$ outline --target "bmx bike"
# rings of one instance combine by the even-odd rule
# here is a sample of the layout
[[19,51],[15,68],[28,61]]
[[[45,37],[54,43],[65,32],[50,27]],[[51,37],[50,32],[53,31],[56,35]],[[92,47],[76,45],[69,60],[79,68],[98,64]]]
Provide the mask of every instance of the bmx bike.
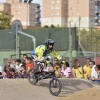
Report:
[[[57,78],[56,79],[55,71],[51,72],[46,72],[42,69],[44,69],[44,62],[36,61],[35,60],[36,63],[34,67],[35,68],[32,68],[28,71],[27,76],[29,83],[33,85],[36,85],[37,82],[43,79],[47,79],[50,78],[51,80],[49,82],[49,90],[51,94],[55,96],[59,95],[62,89],[62,85],[61,81]],[[42,74],[45,72],[45,75]]]

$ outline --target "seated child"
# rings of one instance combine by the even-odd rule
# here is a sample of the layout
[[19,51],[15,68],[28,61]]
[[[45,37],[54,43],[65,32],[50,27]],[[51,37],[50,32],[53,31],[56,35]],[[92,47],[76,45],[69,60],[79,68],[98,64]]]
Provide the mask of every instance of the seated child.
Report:
[[25,58],[27,59],[26,68],[26,72],[30,71],[28,70],[34,67],[34,65],[31,58],[29,57]]
[[9,69],[11,76],[10,78],[17,78],[18,76],[18,74],[16,73],[14,68],[10,68],[10,71]]
[[58,59],[55,57],[54,60],[54,65],[53,65],[56,77],[59,78],[60,76],[61,70],[61,66]]
[[95,70],[97,74],[98,77],[97,78],[93,77],[95,78],[91,78],[91,80],[96,82],[100,83],[100,65],[96,65]]
[[26,73],[27,75],[25,65],[22,65],[21,68],[19,76],[19,78],[26,78]]

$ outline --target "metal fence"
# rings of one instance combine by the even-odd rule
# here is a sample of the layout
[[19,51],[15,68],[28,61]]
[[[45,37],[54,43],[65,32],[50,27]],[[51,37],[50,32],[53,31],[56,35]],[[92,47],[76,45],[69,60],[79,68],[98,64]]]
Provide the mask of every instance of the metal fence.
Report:
[[[84,28],[86,29],[80,28],[80,30],[75,28],[71,28],[72,40],[72,51],[75,50],[76,52],[76,58],[79,57],[89,57],[95,60],[96,60],[96,58],[100,56],[100,31],[99,29],[91,28]],[[22,31],[28,34],[32,35],[36,37],[36,46],[37,46],[44,43],[45,39],[50,38],[51,38],[56,41],[54,48],[55,50],[62,51],[67,51],[69,48],[69,40],[70,42],[69,35],[69,28],[43,28],[39,29],[34,29],[28,30],[24,30]],[[12,54],[12,55],[15,54],[16,44],[16,40],[14,39],[16,39],[15,35],[9,34],[10,30],[0,30],[0,51],[2,55],[0,58],[0,62],[2,62],[2,59],[10,56],[7,54],[6,53],[11,51],[15,51]],[[31,39],[27,37],[20,34],[19,36],[20,40],[19,42],[20,46],[20,50],[23,51],[31,51],[33,48],[33,43]],[[16,55],[12,56],[15,58]],[[80,44],[78,42],[79,40]],[[79,36],[80,38],[77,37]],[[3,54],[2,51],[4,52]],[[6,52],[3,51],[8,51]],[[72,54],[73,56],[73,51]],[[79,46],[79,50],[78,48]],[[4,55],[5,53],[5,57]],[[68,55],[67,57],[69,57]],[[99,57],[98,59],[100,59]]]
[[87,57],[91,58],[98,64],[100,64],[100,29],[94,28],[84,28],[83,30],[82,26],[79,31],[79,29],[75,29],[77,30],[76,34],[77,32],[78,40],[78,49],[79,47],[78,52],[77,58],[78,57]]
[[[22,31],[28,34],[32,35],[36,37],[36,46],[37,46],[44,43],[45,39],[52,38],[55,42],[56,40],[55,49],[56,50],[65,50],[69,49],[69,28],[43,28],[39,29],[34,29],[28,30],[24,30]],[[9,34],[10,30],[0,30],[0,50],[2,49],[6,50],[9,49],[13,50],[11,49],[16,49],[15,38],[16,40],[15,35]],[[19,41],[20,39],[19,43],[21,51],[31,51],[33,48],[33,43],[31,39],[25,36],[20,34],[19,37],[20,38]],[[73,40],[72,41],[72,49],[75,50],[76,48],[76,28],[72,28],[71,31]]]
[[89,51],[96,52],[100,52],[100,30],[95,28],[84,28],[86,29],[80,28],[80,34],[78,29],[77,31],[77,35],[79,32],[79,36],[80,38],[79,39],[81,47],[84,51]]

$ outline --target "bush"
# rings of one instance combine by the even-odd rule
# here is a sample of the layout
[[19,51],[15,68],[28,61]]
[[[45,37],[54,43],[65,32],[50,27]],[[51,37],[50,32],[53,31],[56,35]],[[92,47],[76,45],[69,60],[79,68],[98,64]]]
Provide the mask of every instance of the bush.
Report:
[[54,28],[55,28],[55,26],[53,24],[49,27]]
[[58,27],[60,27],[59,23],[57,26]]
[[45,25],[44,28],[49,28],[49,26],[47,25]]

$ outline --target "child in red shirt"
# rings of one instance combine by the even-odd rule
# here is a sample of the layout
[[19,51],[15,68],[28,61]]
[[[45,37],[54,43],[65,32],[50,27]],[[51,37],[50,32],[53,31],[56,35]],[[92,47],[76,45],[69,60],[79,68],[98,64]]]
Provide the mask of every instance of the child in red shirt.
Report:
[[27,59],[26,68],[26,72],[30,71],[28,70],[34,67],[34,65],[31,58],[29,57],[25,58]]

